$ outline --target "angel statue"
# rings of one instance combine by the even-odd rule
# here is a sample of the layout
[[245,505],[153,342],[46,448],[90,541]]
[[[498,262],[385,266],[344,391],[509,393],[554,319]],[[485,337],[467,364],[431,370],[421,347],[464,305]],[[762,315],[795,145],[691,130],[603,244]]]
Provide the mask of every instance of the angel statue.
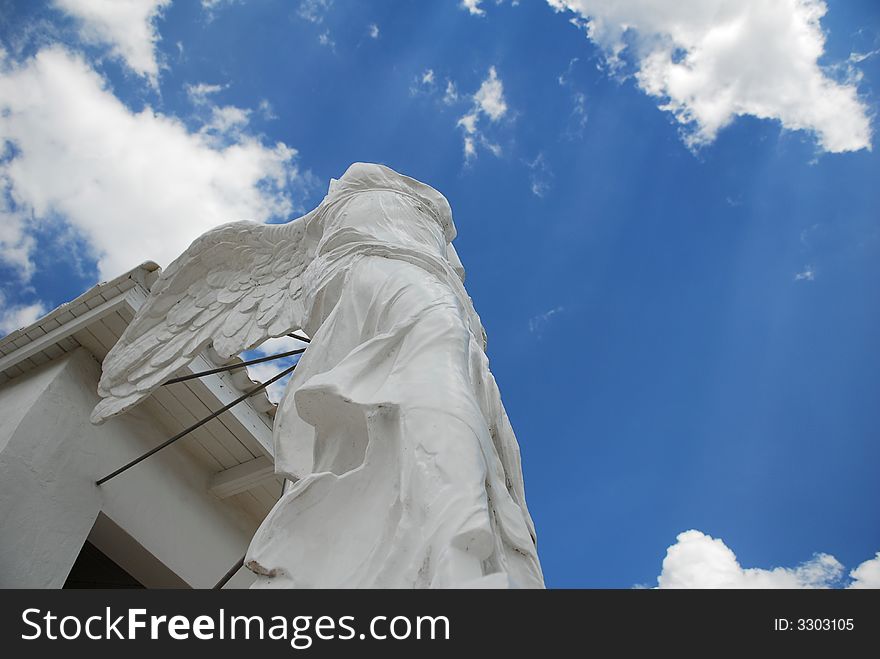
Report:
[[234,222],[204,233],[162,273],[141,309],[104,361],[93,423],[136,405],[210,344],[222,357],[229,357],[301,328],[311,338],[277,409],[273,434],[276,472],[288,480],[284,492],[253,537],[244,564],[257,575],[254,587],[310,588],[543,587],[533,524],[526,506],[518,445],[488,365],[483,326],[463,285],[464,271],[451,243],[456,233],[447,199],[434,188],[380,165],[357,163],[330,184],[328,194],[314,210],[284,225]]

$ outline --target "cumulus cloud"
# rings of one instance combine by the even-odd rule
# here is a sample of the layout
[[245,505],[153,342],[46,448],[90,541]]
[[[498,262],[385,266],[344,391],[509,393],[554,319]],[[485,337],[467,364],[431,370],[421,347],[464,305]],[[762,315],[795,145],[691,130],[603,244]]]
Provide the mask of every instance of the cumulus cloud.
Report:
[[109,91],[105,81],[81,57],[54,46],[21,63],[4,63],[0,69],[0,140],[10,153],[0,161],[0,178],[12,203],[3,208],[4,222],[18,227],[18,233],[4,229],[0,255],[6,262],[19,263],[27,255],[29,228],[63,219],[92,246],[101,277],[111,278],[149,258],[165,265],[205,230],[224,222],[242,219],[263,221],[288,217],[294,209],[292,192],[309,181],[310,175],[300,173],[295,164],[296,150],[282,143],[266,144],[246,130],[246,117],[240,109],[215,108],[203,130],[190,131],[182,121],[147,108],[133,113]]
[[492,120],[496,121],[502,117],[507,111],[507,105],[503,93],[503,86],[502,81],[498,78],[496,70],[494,66],[489,68],[489,75],[482,83],[474,97],[475,105]]
[[47,307],[41,302],[23,305],[8,305],[6,297],[0,292],[0,335],[5,335],[31,324],[36,320],[47,313]]
[[[198,133],[205,137],[216,146],[224,146],[239,141],[250,121],[252,110],[230,105],[221,106],[213,103],[211,97],[228,87],[228,85],[200,83],[186,85],[185,89],[190,101],[203,116],[203,123]],[[263,99],[258,106],[257,110],[265,120],[276,118],[268,101]]]
[[378,24],[373,23],[368,26],[368,36],[373,39],[378,39],[380,35],[380,30]]
[[501,146],[487,137],[484,127],[497,123],[508,114],[508,107],[504,92],[503,83],[496,69],[493,65],[488,71],[487,76],[473,94],[460,93],[455,81],[445,77],[445,85],[441,84],[440,79],[433,69],[427,68],[415,77],[410,88],[411,96],[434,96],[444,105],[452,107],[466,108],[463,114],[457,119],[456,127],[462,129],[465,162],[469,163],[477,156],[479,148],[484,148],[499,157],[502,153]]
[[880,552],[877,552],[874,558],[864,562],[855,569],[850,572],[850,576],[853,580],[848,587],[854,589],[880,589]]
[[807,266],[803,271],[795,274],[794,277],[794,281],[814,281],[816,273],[812,266]]
[[203,134],[219,137],[222,140],[231,138],[233,141],[238,139],[241,131],[246,127],[249,122],[250,110],[229,105],[230,106],[215,106],[211,108],[211,115],[210,120],[199,130]]
[[463,129],[464,135],[464,151],[466,162],[471,161],[477,154],[477,146],[480,145],[490,150],[494,155],[498,156],[502,153],[500,146],[490,141],[480,129],[479,125],[482,117],[486,117],[492,122],[497,122],[507,113],[508,107],[504,97],[503,84],[497,73],[496,67],[492,66],[489,70],[487,78],[483,80],[480,87],[472,97],[472,108],[458,119],[457,126]]
[[109,46],[113,55],[122,59],[129,68],[139,75],[148,78],[155,87],[157,82],[159,69],[156,53],[156,45],[159,39],[154,20],[170,5],[171,0],[54,0],[55,6],[79,21],[81,38],[87,42]]
[[4,264],[13,268],[22,280],[29,280],[34,270],[34,265],[31,259],[31,254],[35,246],[35,239],[27,230],[27,218],[20,213],[15,211],[14,204],[10,203],[11,183],[8,178],[2,170],[4,165],[0,161],[0,183],[4,189],[0,198],[0,259]]
[[[696,530],[689,530],[678,535],[676,543],[668,548],[658,580],[658,588],[761,588],[765,589],[800,588],[806,589],[840,587],[845,569],[838,560],[829,554],[817,553],[809,560],[793,568],[779,567],[768,569],[742,567],[733,551],[722,541]],[[849,574],[853,580],[847,587],[854,588],[880,588],[880,551],[876,557],[863,563]]]
[[480,16],[485,15],[485,11],[480,7],[482,0],[461,0],[461,7],[465,9],[472,15],[476,15]]
[[815,135],[821,148],[832,153],[871,148],[872,131],[865,104],[858,96],[855,79],[836,81],[818,64],[826,44],[820,21],[828,9],[822,0],[738,0],[684,0],[677,2],[658,2],[654,0],[546,0],[555,10],[574,12],[573,22],[584,27],[588,37],[604,51],[609,66],[620,71],[629,60],[635,65],[635,79],[643,91],[659,100],[661,109],[669,112],[681,126],[684,140],[692,149],[713,142],[719,131],[743,114],[779,121],[785,129],[810,131]]

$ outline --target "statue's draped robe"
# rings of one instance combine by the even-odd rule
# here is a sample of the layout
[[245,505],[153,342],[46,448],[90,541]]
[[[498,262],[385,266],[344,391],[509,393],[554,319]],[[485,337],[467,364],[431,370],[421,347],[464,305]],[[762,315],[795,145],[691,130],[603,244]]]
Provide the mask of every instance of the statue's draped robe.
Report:
[[313,342],[299,364],[277,412],[275,430],[276,471],[293,480],[257,532],[247,554],[246,565],[258,574],[256,587],[348,587],[543,586],[531,521],[525,503],[518,446],[485,357],[483,328],[462,285],[458,261],[450,244],[455,232],[447,200],[430,187],[378,165],[353,165],[307,218],[306,238],[313,259],[303,275],[305,323]]

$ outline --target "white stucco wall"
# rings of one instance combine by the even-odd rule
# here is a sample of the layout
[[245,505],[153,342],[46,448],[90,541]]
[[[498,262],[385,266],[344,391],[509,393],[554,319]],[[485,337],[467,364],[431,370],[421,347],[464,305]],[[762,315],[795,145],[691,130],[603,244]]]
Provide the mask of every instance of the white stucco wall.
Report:
[[[167,439],[165,432],[143,407],[94,427],[87,418],[97,400],[96,387],[101,367],[86,349],[81,350],[10,381],[0,391],[0,587],[56,588],[62,586],[100,511],[187,584],[196,587],[211,587],[243,555],[257,522],[209,493],[206,488],[211,474],[179,445],[168,447],[121,475],[97,488],[94,481]],[[245,571],[234,580],[239,586],[248,583]],[[120,563],[136,577],[136,568]]]
[[0,453],[4,450],[9,440],[23,419],[35,402],[64,366],[65,361],[61,360],[46,365],[39,369],[19,378],[7,386],[0,388]]

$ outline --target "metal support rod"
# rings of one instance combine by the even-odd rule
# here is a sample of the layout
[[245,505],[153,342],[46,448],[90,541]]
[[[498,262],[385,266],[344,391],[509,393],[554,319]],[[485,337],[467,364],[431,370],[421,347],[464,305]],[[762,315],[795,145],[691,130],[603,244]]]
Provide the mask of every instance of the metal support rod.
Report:
[[230,570],[213,586],[212,590],[220,590],[226,585],[244,564],[245,556],[242,556]]
[[255,387],[223,407],[167,440],[156,447],[96,482],[98,486],[136,465],[145,459],[190,433],[234,406],[278,380],[294,370],[296,367],[296,363],[265,382]]
[[297,340],[307,343],[311,343],[311,339],[293,334],[294,333],[290,333],[286,335]]
[[283,358],[303,353],[307,348],[303,348],[269,356],[255,359],[212,369],[179,377],[168,380],[162,384],[163,386],[186,381],[222,372],[230,371],[252,365]]

